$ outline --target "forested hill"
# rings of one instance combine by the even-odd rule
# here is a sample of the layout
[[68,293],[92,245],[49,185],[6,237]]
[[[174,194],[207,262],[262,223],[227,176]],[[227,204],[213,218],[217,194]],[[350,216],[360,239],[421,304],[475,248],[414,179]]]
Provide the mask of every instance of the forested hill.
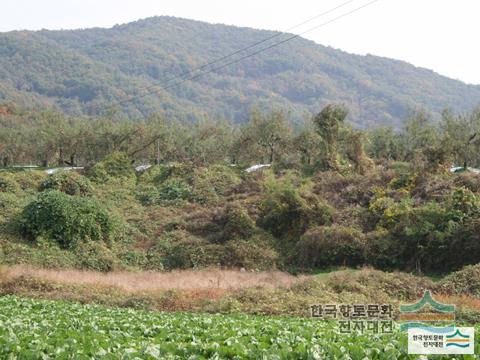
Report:
[[[381,124],[393,124],[398,126],[412,108],[425,108],[436,114],[449,107],[457,111],[468,111],[480,104],[480,86],[472,86],[402,62],[378,57],[353,55],[299,38],[263,53],[194,80],[148,95],[153,85],[172,85],[171,78],[275,34],[273,32],[206,23],[169,17],[156,17],[108,29],[99,28],[67,31],[24,31],[0,33],[0,102],[13,103],[20,107],[58,106],[69,114],[98,114],[111,104],[134,96],[148,94],[134,101],[121,103],[120,109],[132,117],[141,117],[153,112],[163,111],[167,115],[189,119],[209,114],[218,117],[243,121],[253,106],[289,108],[299,118],[307,112],[317,112],[328,102],[342,102],[350,108],[350,119],[359,126],[366,127]],[[267,46],[288,36],[284,34],[262,45]],[[247,54],[241,53],[232,60]],[[224,61],[213,66],[223,66]]]

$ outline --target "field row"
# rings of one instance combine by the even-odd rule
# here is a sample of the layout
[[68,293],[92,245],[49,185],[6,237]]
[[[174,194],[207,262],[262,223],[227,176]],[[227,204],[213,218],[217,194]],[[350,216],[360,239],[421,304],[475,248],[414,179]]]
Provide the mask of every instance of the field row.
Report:
[[209,315],[184,313],[155,313],[126,309],[112,309],[97,306],[58,302],[31,300],[10,296],[0,297],[0,358],[7,359],[291,359],[406,359],[406,337],[398,332],[388,335],[355,334],[347,336],[339,333],[335,324],[311,319],[269,317]]

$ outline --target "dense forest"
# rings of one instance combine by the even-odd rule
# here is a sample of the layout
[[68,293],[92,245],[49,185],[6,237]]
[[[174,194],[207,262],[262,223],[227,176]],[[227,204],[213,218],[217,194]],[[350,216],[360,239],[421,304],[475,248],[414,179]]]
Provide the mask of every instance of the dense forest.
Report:
[[[0,173],[0,259],[5,264],[27,263],[39,266],[103,270],[200,268],[212,266],[301,271],[339,266],[371,266],[384,270],[396,269],[432,273],[447,273],[479,261],[480,177],[475,168],[480,166],[480,110],[467,115],[444,111],[440,123],[424,112],[414,113],[406,119],[402,132],[385,127],[362,132],[346,122],[348,109],[341,105],[329,105],[300,127],[294,123],[289,112],[253,110],[245,124],[203,120],[190,124],[156,115],[142,121],[120,121],[109,118],[71,118],[52,111],[41,113],[1,107],[0,154],[5,167]],[[19,164],[83,167],[78,171],[59,171],[49,175],[43,168],[29,169],[11,167]],[[248,166],[264,163],[272,166],[253,172],[244,171]],[[153,165],[137,171],[135,167],[142,164]]]
[[[94,29],[67,31],[18,31],[0,34],[0,101],[31,109],[55,107],[70,115],[103,115],[114,109],[133,118],[143,118],[155,113],[161,113],[170,118],[189,121],[207,116],[242,122],[247,121],[250,109],[256,107],[267,111],[280,108],[290,111],[293,118],[299,120],[332,102],[345,104],[350,110],[350,120],[359,128],[368,128],[374,125],[393,125],[399,129],[411,110],[426,109],[438,120],[445,106],[457,111],[472,111],[480,102],[480,87],[467,85],[402,62],[378,57],[353,55],[298,38],[268,51],[222,69],[176,86],[178,80],[170,81],[173,77],[186,73],[207,63],[275,35],[279,36],[262,44],[261,49],[286,38],[286,34],[220,25],[168,17],[156,17],[108,29]],[[207,71],[250,53],[241,52],[232,58],[202,69]],[[169,87],[163,90],[155,86]]]

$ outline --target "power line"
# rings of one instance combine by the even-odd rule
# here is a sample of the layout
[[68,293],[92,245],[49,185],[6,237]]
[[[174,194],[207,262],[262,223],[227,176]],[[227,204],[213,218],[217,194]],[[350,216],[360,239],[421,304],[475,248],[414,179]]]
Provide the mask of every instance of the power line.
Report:
[[[354,2],[359,0],[349,0],[333,8],[332,8],[289,28],[281,32],[278,32],[264,39],[230,53],[212,61],[188,71],[184,72],[169,79],[165,80],[167,84],[173,81],[184,77],[197,71],[201,71],[206,68],[227,59],[243,52],[249,50],[292,31],[293,30],[329,14]],[[151,85],[140,90],[148,90],[152,88],[155,88],[159,85]]]
[[[279,36],[284,35],[284,33],[279,33],[272,36],[248,47],[240,50],[204,65],[198,68],[185,73],[168,80],[169,82],[197,71],[202,71],[202,73],[186,78],[178,82],[168,86],[150,86],[156,90],[120,101],[110,107],[123,104],[131,101],[140,99],[162,90],[167,90],[180,85],[188,81],[195,80],[202,76],[224,68],[237,63],[271,49],[279,46],[285,43],[300,37],[308,33],[328,25],[372,5],[381,0],[373,0],[365,4],[352,10],[342,14],[328,21],[297,34],[291,36],[279,42],[273,44],[220,66],[214,68],[207,71],[203,70],[204,68],[217,63],[235,55],[259,45]],[[356,0],[349,0],[349,1],[338,6],[299,24],[292,28],[299,27],[320,17],[330,13]]]
[[[282,32],[278,32],[273,35],[262,40],[247,46],[247,47],[240,49],[193,69],[185,72],[166,80],[164,86],[168,85],[171,82],[178,79],[183,79],[184,77],[199,71],[202,71],[206,68],[236,55],[256,47],[260,45],[283,35],[299,27],[318,19],[352,3],[358,0],[349,0],[334,7],[287,29]],[[155,84],[139,89],[140,93],[146,91],[145,95],[137,95],[131,96],[126,99],[118,101],[108,107],[111,108],[116,105],[121,105],[130,101],[147,96],[152,93],[148,90],[155,89],[160,89],[162,85],[160,84]]]

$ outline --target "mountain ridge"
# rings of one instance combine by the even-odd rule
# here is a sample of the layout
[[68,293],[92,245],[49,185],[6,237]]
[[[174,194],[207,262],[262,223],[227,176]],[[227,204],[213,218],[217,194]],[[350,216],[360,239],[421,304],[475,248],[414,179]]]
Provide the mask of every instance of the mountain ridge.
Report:
[[359,127],[382,125],[401,126],[404,118],[414,109],[423,108],[438,116],[445,107],[457,111],[469,111],[480,104],[480,86],[468,84],[446,77],[426,68],[418,67],[403,61],[372,55],[358,55],[318,44],[310,40],[299,38],[225,68],[172,88],[148,95],[141,90],[166,83],[175,74],[182,74],[271,36],[279,34],[275,41],[283,40],[287,35],[278,32],[219,24],[210,24],[196,20],[159,16],[106,28],[95,28],[76,30],[44,30],[0,33],[0,101],[17,103],[27,108],[47,106],[56,106],[71,115],[97,115],[110,106],[131,97],[142,97],[126,104],[119,110],[131,117],[140,118],[156,112],[190,121],[205,115],[245,122],[252,107],[289,109],[297,119],[318,111],[326,104],[332,102],[343,103],[351,109],[350,121]]

